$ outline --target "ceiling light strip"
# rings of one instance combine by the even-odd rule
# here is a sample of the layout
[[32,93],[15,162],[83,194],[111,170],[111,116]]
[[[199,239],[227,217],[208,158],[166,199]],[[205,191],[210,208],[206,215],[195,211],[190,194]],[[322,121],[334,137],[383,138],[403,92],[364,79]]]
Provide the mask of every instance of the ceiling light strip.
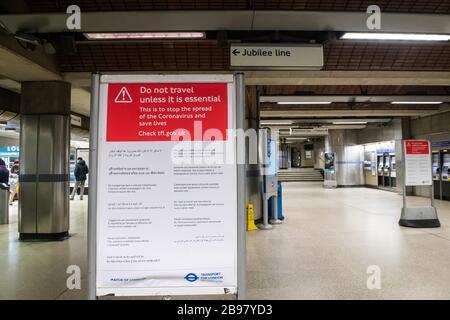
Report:
[[131,39],[135,40],[161,39],[205,39],[205,32],[138,32],[124,33],[120,33],[84,33],[85,37],[89,40],[124,40]]
[[340,38],[343,40],[387,40],[391,41],[395,40],[400,41],[450,41],[450,35],[442,34],[424,34],[402,33],[371,33],[347,32]]

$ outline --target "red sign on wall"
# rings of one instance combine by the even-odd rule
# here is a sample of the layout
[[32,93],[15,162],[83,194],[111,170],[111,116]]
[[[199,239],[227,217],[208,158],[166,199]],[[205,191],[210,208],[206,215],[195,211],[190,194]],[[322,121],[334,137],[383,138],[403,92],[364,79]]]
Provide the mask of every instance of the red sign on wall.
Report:
[[215,140],[219,141],[226,140],[226,133],[228,126],[228,94],[227,83],[128,83],[124,84],[114,83],[108,85],[108,94],[106,142],[142,141],[201,140],[208,141]]
[[406,154],[409,155],[424,155],[429,154],[430,150],[429,141],[427,140],[405,140]]

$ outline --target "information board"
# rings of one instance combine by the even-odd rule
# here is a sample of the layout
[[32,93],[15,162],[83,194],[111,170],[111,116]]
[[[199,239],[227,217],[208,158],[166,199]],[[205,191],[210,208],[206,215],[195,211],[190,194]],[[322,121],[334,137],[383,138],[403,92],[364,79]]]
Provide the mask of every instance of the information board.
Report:
[[235,147],[230,133],[235,127],[235,91],[233,75],[165,75],[145,76],[103,75],[100,79],[98,134],[96,260],[96,295],[198,295],[233,293],[237,292],[237,179]]
[[0,157],[19,157],[19,153],[20,147],[18,146],[1,146],[0,149]]
[[230,45],[230,67],[235,68],[260,69],[265,70],[318,70],[322,69],[324,64],[323,55],[323,46],[319,44],[278,44],[268,43],[262,44],[244,43]]
[[428,186],[432,184],[432,170],[431,157],[430,142],[427,140],[404,140],[405,156],[405,186]]

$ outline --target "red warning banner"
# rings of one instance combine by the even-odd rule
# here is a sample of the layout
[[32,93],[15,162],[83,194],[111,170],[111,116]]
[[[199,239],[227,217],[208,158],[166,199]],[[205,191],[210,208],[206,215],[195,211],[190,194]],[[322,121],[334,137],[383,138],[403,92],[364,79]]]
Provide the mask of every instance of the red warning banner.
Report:
[[219,141],[226,140],[226,133],[228,126],[228,90],[227,83],[136,83],[128,84],[115,83],[108,85],[107,124],[106,133],[106,141],[111,142],[140,141],[201,140],[208,141],[215,140]]
[[428,140],[405,140],[405,144],[406,154],[409,155],[425,155],[430,153],[430,149],[429,142]]

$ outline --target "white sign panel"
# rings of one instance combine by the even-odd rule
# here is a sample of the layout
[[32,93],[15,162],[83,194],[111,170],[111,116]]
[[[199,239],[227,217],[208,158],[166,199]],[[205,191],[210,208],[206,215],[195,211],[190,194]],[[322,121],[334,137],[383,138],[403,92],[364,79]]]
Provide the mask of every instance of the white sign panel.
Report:
[[[99,110],[99,128],[97,210],[97,295],[182,295],[235,293],[237,289],[237,183],[234,146],[228,131],[235,128],[235,100],[234,79],[232,75],[111,76],[101,76]],[[221,146],[226,149],[227,163],[223,160]]]
[[320,70],[323,66],[323,49],[322,45],[286,45],[264,44],[260,45],[252,44],[233,44],[230,48],[230,62],[232,67],[255,69],[292,70]]
[[404,144],[405,152],[405,186],[428,186],[432,184],[432,172],[431,155],[430,144],[428,140],[405,140]]

